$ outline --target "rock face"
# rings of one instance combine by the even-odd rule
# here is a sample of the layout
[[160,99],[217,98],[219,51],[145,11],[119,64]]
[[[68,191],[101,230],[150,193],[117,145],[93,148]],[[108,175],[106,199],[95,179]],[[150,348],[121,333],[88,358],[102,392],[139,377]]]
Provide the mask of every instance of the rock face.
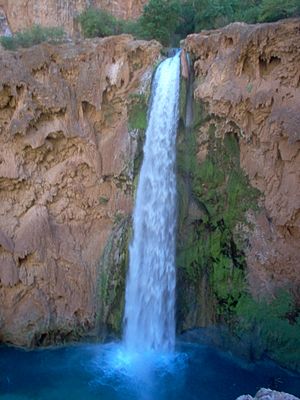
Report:
[[138,18],[141,14],[144,6],[148,3],[148,0],[128,0],[124,1],[120,0],[94,0],[94,5],[100,8],[105,9],[110,12],[114,15],[120,18],[125,19],[134,19]]
[[[237,133],[240,152],[240,164],[253,186],[263,194],[260,212],[255,214],[249,213],[248,219],[255,228],[248,236],[249,241],[246,254],[248,268],[247,273],[250,290],[255,297],[266,295],[272,298],[275,288],[288,285],[299,297],[300,279],[299,269],[300,263],[299,245],[300,241],[300,129],[300,72],[299,68],[300,56],[300,19],[294,19],[271,24],[251,25],[235,23],[220,30],[205,32],[188,36],[185,42],[185,47],[193,56],[196,79],[195,98],[205,103],[210,114],[222,120],[221,136],[233,131]],[[202,163],[207,153],[207,142],[205,138],[205,127],[199,133],[198,161]]]
[[292,19],[269,24],[253,25],[234,23],[222,29],[190,35],[185,41],[185,47],[191,56],[194,68],[194,122],[185,132],[180,131],[178,143],[179,199],[180,203],[178,243],[178,294],[179,330],[216,324],[227,327],[233,337],[239,341],[242,349],[253,360],[265,354],[287,367],[300,371],[300,277],[299,273],[300,257],[299,249],[300,237],[300,137],[299,133],[300,81],[300,19]]
[[6,15],[10,28],[14,32],[21,30],[35,24],[40,24],[44,26],[62,26],[68,34],[73,34],[79,29],[74,18],[84,10],[90,6],[104,9],[110,12],[117,17],[125,19],[134,19],[140,16],[143,6],[148,2],[145,0],[71,0],[66,1],[56,0],[5,0],[0,0],[0,6]]
[[237,398],[236,400],[299,400],[298,398],[292,395],[285,393],[281,392],[273,391],[269,389],[261,388],[256,394],[254,398],[252,396],[248,395],[244,395]]
[[11,33],[6,16],[5,12],[4,12],[3,8],[0,7],[0,36],[7,35],[11,34]]
[[[21,345],[30,345],[50,342],[80,335],[95,326],[99,286],[103,288],[106,284],[101,268],[100,258],[114,227],[120,232],[120,227],[131,213],[134,166],[139,131],[132,125],[129,133],[128,124],[132,102],[144,95],[138,93],[150,82],[153,65],[159,56],[160,46],[157,42],[134,41],[130,35],[85,41],[76,45],[71,44],[54,47],[46,44],[18,52],[0,52],[0,59],[0,200],[0,341]],[[111,302],[115,302],[116,290],[112,282],[109,288],[115,291],[111,296]],[[117,253],[113,261],[116,267],[121,255]],[[98,315],[99,322],[105,323],[106,316]]]

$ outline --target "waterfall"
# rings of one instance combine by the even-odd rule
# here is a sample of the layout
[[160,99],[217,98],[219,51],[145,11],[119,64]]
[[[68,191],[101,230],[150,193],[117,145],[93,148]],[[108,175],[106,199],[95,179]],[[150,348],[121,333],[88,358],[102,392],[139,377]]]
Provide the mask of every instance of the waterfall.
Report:
[[176,173],[175,169],[176,151],[176,136],[178,121],[178,105],[180,81],[180,52],[173,57],[167,59],[160,64],[156,71],[152,87],[152,93],[144,151],[144,157],[140,175],[133,218],[133,239],[130,249],[130,259],[126,290],[126,298],[124,324],[124,339],[126,347],[131,350],[144,351],[152,350],[169,351],[174,348],[175,338],[175,288],[176,284],[175,261],[176,196]]

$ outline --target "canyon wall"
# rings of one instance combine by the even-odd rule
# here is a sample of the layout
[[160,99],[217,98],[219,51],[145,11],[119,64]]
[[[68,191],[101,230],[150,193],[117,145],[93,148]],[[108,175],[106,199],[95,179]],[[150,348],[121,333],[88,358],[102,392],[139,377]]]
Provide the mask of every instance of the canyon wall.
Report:
[[[221,29],[188,36],[183,45],[192,57],[195,75],[194,86],[194,125],[189,134],[182,135],[179,144],[179,168],[183,189],[188,177],[191,188],[190,200],[181,192],[181,208],[185,210],[179,238],[179,277],[183,276],[183,289],[179,290],[183,319],[183,328],[223,321],[236,331],[237,319],[252,329],[252,347],[258,349],[261,337],[265,334],[271,356],[282,361],[287,365],[300,369],[297,337],[300,331],[300,255],[299,251],[300,237],[300,120],[299,116],[300,100],[300,19],[294,19],[268,24],[251,25],[235,23]],[[205,317],[198,311],[205,302],[210,304],[211,314]],[[199,295],[201,287],[207,296]],[[189,157],[184,156],[188,148]]]
[[134,19],[139,17],[142,12],[144,5],[148,2],[144,0],[66,0],[16,0],[12,1],[8,0],[0,0],[0,9],[6,16],[11,31],[15,32],[31,26],[34,24],[40,24],[44,26],[56,26],[63,27],[68,34],[72,35],[78,32],[78,25],[75,19],[77,15],[89,7],[94,7],[103,9],[108,11],[119,18],[126,19]]
[[[249,245],[247,254],[248,276],[251,292],[258,296],[265,293],[272,295],[273,288],[288,282],[300,288],[300,255],[299,251],[300,235],[300,128],[300,117],[299,113],[300,101],[300,20],[253,26],[236,23],[218,31],[205,32],[198,35],[190,35],[185,42],[187,49],[195,60],[194,65],[196,76],[195,98],[206,103],[209,112],[216,118],[224,118],[221,136],[233,131],[233,124],[237,133],[240,151],[240,163],[252,186],[258,189],[262,195],[262,211],[248,217],[255,228],[249,239]],[[201,128],[198,139],[199,149],[198,158],[200,162],[205,158],[207,151],[206,127]],[[215,122],[208,121],[208,125]]]
[[136,19],[142,14],[143,8],[148,2],[148,0],[128,0],[124,1],[116,0],[92,0],[93,6],[105,9],[110,12],[117,17],[124,19]]
[[146,102],[146,89],[150,85],[153,66],[159,57],[160,45],[156,42],[135,41],[129,34],[102,39],[87,40],[78,45],[68,44],[54,47],[46,44],[17,52],[1,51],[0,56],[0,300],[0,341],[26,346],[53,343],[80,336],[98,325],[114,324],[112,307],[116,307],[117,318],[121,318],[120,304],[124,289],[120,287],[118,266],[123,263],[128,242],[128,221],[131,215],[136,159],[141,132],[146,118],[140,111],[140,104]]
[[[0,340],[26,346],[53,343],[72,338],[78,338],[95,328],[103,333],[119,330],[122,319],[132,199],[139,167],[151,73],[159,56],[160,46],[155,42],[134,41],[129,35],[55,46],[45,44],[17,52],[0,52],[0,106],[0,197]],[[300,212],[299,142],[300,70],[300,20],[296,19],[261,25],[232,24],[222,29],[188,36],[184,44],[192,59],[194,77],[190,81],[184,64],[181,91],[181,116],[178,139],[178,181],[179,203],[177,265],[177,310],[178,332],[196,327],[221,324],[228,326],[231,333],[247,344],[249,356],[254,358],[265,353],[286,366],[300,370],[300,283],[299,272]],[[70,2],[61,15],[69,32],[74,32],[73,15],[88,4]],[[192,126],[186,126],[186,108],[192,92],[194,117]],[[48,3],[50,19],[59,12]],[[0,3],[8,15],[8,3]]]

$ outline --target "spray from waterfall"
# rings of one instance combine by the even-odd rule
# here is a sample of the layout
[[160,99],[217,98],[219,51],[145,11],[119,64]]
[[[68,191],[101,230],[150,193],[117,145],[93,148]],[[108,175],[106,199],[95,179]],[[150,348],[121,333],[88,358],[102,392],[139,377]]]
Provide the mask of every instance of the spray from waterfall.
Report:
[[153,83],[151,104],[144,148],[144,157],[140,175],[133,218],[133,239],[130,249],[130,262],[126,288],[126,294],[124,339],[126,347],[130,350],[141,351],[157,350],[164,351],[172,351],[175,343],[175,288],[176,284],[175,261],[176,198],[176,173],[175,169],[176,151],[176,136],[178,121],[180,77],[180,52],[173,57],[167,59],[160,64],[156,71]]

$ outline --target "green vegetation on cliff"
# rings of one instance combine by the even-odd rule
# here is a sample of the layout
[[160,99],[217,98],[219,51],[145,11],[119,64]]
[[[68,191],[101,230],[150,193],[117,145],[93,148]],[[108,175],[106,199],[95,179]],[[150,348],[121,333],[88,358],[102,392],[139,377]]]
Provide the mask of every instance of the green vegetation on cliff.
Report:
[[[134,21],[126,21],[115,17],[105,10],[91,7],[82,12],[77,18],[85,38],[102,37],[126,33],[131,34],[140,39],[155,39],[159,41],[165,46],[178,46],[179,40],[191,33],[198,32],[204,29],[215,29],[236,21],[251,23],[276,21],[283,18],[300,16],[300,5],[299,0],[288,0],[284,2],[279,0],[154,0],[149,0],[145,6],[141,17]],[[53,27],[43,27],[39,25],[35,25],[11,36],[1,37],[0,42],[5,49],[12,50],[22,47],[29,47],[43,42],[60,43],[65,37],[64,31],[60,28]]]
[[80,24],[83,35],[88,38],[97,37],[101,37],[118,34],[125,33],[131,34],[140,39],[155,39],[161,42],[163,45],[168,46],[171,42],[179,21],[180,13],[180,2],[177,0],[150,0],[145,6],[141,17],[136,21],[126,21],[116,18],[106,11],[101,9],[89,8],[77,17]]
[[132,130],[137,129],[143,131],[145,131],[147,126],[147,104],[148,100],[146,95],[144,94],[134,94],[132,95],[131,95],[129,101],[130,99],[128,110],[128,119],[129,129]]
[[116,224],[104,250],[103,255],[99,264],[98,291],[97,320],[99,334],[104,339],[107,334],[114,334],[119,335],[122,327],[123,312],[125,301],[125,288],[126,274],[128,262],[128,246],[131,234],[131,221],[129,217],[122,217]]
[[128,113],[128,127],[129,131],[134,132],[136,137],[137,143],[137,148],[134,161],[134,193],[136,189],[138,177],[142,161],[143,151],[142,151],[145,138],[145,134],[147,126],[147,114],[148,104],[150,93],[150,84],[148,90],[144,93],[133,94],[129,96]]
[[271,357],[285,366],[300,371],[300,314],[295,303],[292,295],[286,291],[281,290],[273,300],[269,301],[263,299],[256,301],[248,294],[243,294],[238,303],[236,308],[239,321],[238,333],[243,335],[243,332],[253,332],[258,331],[258,338],[259,342],[255,344],[266,350]]
[[81,26],[82,32],[85,38],[89,38],[98,37],[102,37],[119,34],[123,31],[122,21],[116,18],[108,12],[104,10],[99,9],[89,8],[79,15],[77,19]]
[[15,35],[9,36],[4,36],[0,37],[0,42],[3,47],[8,50],[15,50],[19,48],[27,48],[40,43],[45,42],[56,43],[60,43],[64,40],[65,34],[63,28],[51,27],[43,27],[39,25],[34,25],[32,27],[16,33]]
[[208,131],[208,154],[204,161],[199,164],[196,156],[197,146],[195,134],[196,129],[189,134],[187,147],[190,160],[186,163],[183,150],[179,154],[179,163],[180,173],[189,176],[191,187],[191,195],[194,207],[199,208],[195,216],[186,217],[190,221],[187,234],[184,240],[185,245],[180,249],[178,257],[178,265],[185,270],[189,279],[196,279],[203,274],[203,271],[208,271],[210,278],[210,285],[215,296],[216,306],[216,313],[225,321],[230,320],[233,309],[245,287],[244,278],[244,270],[245,264],[242,246],[242,238],[234,231],[237,223],[246,224],[245,212],[256,207],[257,199],[259,195],[258,191],[250,186],[246,177],[239,165],[239,148],[236,136],[232,133],[225,136],[224,140],[216,137],[216,127],[212,121]]
[[161,42],[163,45],[168,46],[172,41],[173,36],[177,27],[180,15],[180,2],[177,0],[150,0],[148,4],[145,5],[143,13],[138,22],[141,28],[142,36],[147,39],[155,39]]
[[298,0],[290,0],[286,1],[276,0],[188,0],[181,2],[181,23],[178,27],[178,33],[189,33],[198,32],[203,29],[215,29],[236,21],[251,23],[276,21],[283,18],[294,17],[300,15],[300,4]]
[[204,29],[213,29],[221,27],[235,21],[247,22],[250,23],[276,21],[283,18],[291,17],[300,15],[300,7],[299,0],[290,0],[283,2],[280,0],[250,0],[149,0],[145,6],[141,17],[135,21],[124,21],[114,17],[104,10],[90,8],[82,13],[78,18],[81,25],[82,31],[85,37],[101,37],[114,34],[127,33],[133,34],[135,37],[143,39],[155,39],[161,42],[164,46],[177,45],[181,38],[185,38],[188,34],[200,31]]
[[[232,333],[243,342],[245,337],[250,338],[261,354],[265,353],[285,366],[300,370],[300,316],[292,296],[285,291],[278,292],[273,300],[263,299],[254,299],[249,293],[246,276],[247,272],[245,253],[247,246],[247,232],[253,228],[247,221],[247,212],[255,212],[258,208],[259,192],[251,186],[246,175],[240,167],[238,129],[233,123],[230,129],[227,123],[226,135],[223,128],[225,121],[205,113],[203,104],[194,103],[195,111],[194,125],[190,132],[186,131],[181,126],[178,142],[178,175],[179,211],[177,259],[178,273],[180,283],[178,299],[179,316],[183,319],[179,325],[180,330],[203,325],[202,321],[190,317],[191,312],[195,314],[197,309],[203,309],[203,299],[209,298],[210,307],[205,320],[211,323],[216,322],[227,325]],[[199,296],[199,290],[204,290],[205,294]]]

